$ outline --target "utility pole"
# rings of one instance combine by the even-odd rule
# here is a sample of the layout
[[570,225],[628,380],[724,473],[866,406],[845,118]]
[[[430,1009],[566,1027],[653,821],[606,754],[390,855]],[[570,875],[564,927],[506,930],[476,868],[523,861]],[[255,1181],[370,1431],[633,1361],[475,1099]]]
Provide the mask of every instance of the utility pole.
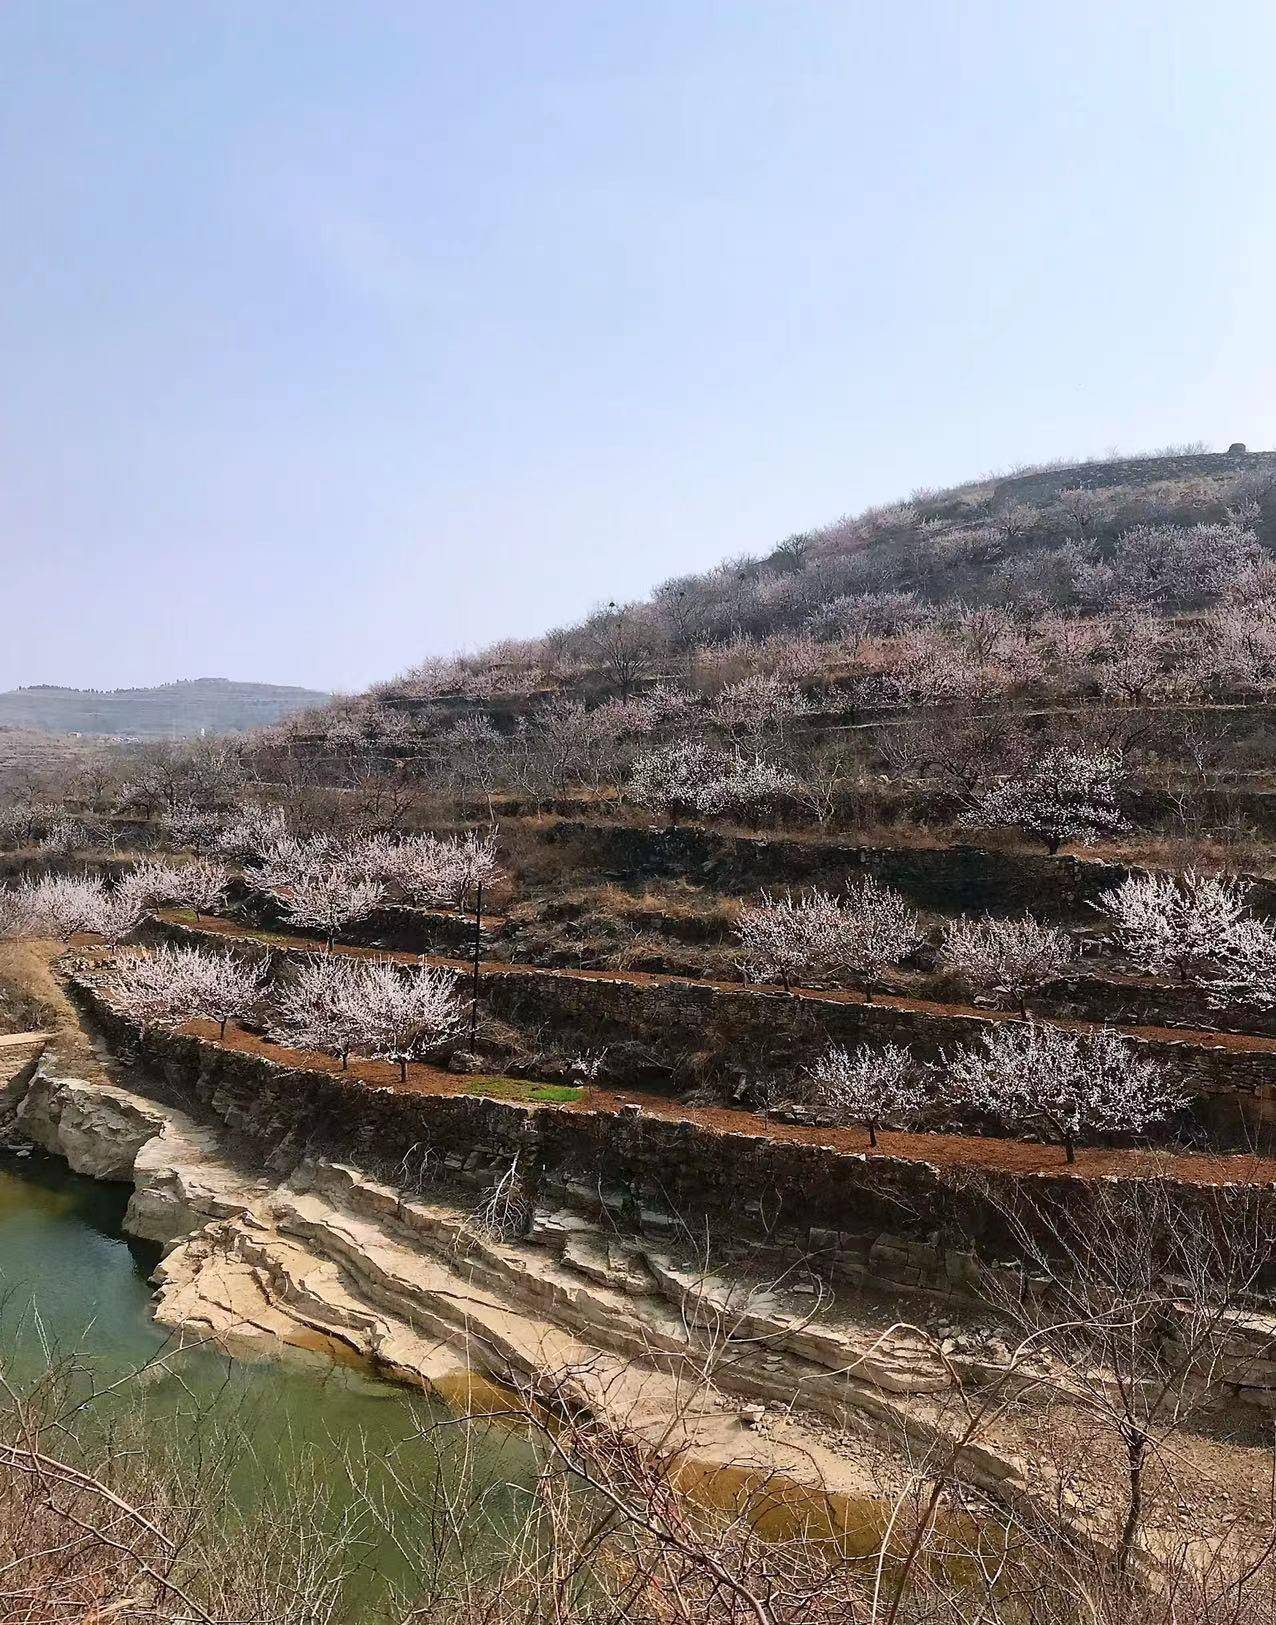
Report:
[[483,887],[481,879],[476,885],[476,899],[472,970],[472,995],[470,1029],[470,1045],[473,1052],[476,1041],[478,1010],[478,1000],[480,973],[482,903]]

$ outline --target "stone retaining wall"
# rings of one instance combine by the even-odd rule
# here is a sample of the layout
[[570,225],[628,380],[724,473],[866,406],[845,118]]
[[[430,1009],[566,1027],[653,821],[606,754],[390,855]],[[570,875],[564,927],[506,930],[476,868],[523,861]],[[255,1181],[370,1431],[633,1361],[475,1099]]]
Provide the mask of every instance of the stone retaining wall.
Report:
[[[1045,1202],[1058,1195],[1076,1215],[1097,1185],[1065,1172],[1020,1176],[989,1171],[947,1171],[927,1162],[713,1129],[690,1120],[523,1105],[478,1095],[433,1095],[372,1086],[347,1075],[295,1069],[194,1036],[140,1031],[85,981],[72,978],[71,989],[114,1047],[125,1051],[173,1097],[242,1136],[273,1169],[287,1172],[309,1154],[347,1160],[383,1178],[400,1166],[410,1172],[425,1162],[437,1170],[487,1179],[516,1155],[536,1197],[563,1199],[620,1217],[651,1233],[666,1234],[685,1222],[691,1234],[716,1215],[720,1232],[753,1233],[781,1246],[799,1246],[835,1275],[933,1289],[958,1287],[969,1278],[973,1248],[988,1258],[1004,1257],[1008,1244],[1001,1212],[1016,1187],[1029,1185]],[[1178,1185],[1183,1203],[1212,1200],[1210,1187]]]
[[[665,828],[567,819],[544,826],[544,841],[568,845],[579,853],[582,867],[622,881],[680,878],[739,895],[767,888],[818,886],[835,891],[866,875],[900,890],[917,908],[940,914],[1014,914],[1029,911],[1045,919],[1098,922],[1093,907],[1102,893],[1140,870],[1125,865],[1029,850],[996,850],[969,845],[885,848],[833,841],[738,835],[696,827]],[[1250,876],[1252,905],[1260,913],[1276,913],[1276,882]]]
[[[795,998],[773,988],[729,988],[689,981],[633,981],[522,967],[487,967],[481,981],[482,1008],[522,1032],[535,1032],[563,1058],[605,1051],[602,1076],[615,1083],[677,1092],[703,1081],[790,1079],[828,1044],[893,1043],[909,1046],[921,1060],[936,1060],[974,1039],[999,1016],[921,1011],[879,1004]],[[1192,1110],[1197,1122],[1224,1144],[1245,1145],[1276,1113],[1276,1053],[1231,1050],[1173,1039],[1131,1038],[1132,1042],[1164,1067],[1197,1099]],[[153,930],[168,940],[209,942],[182,925],[156,920]],[[227,938],[230,950],[260,958],[262,946]],[[273,949],[276,964],[303,959],[307,950]]]
[[915,906],[935,913],[1018,913],[1028,909],[1047,919],[1077,918],[1091,914],[1086,905],[1128,875],[1124,867],[1041,853],[986,850],[974,846],[881,848],[834,842],[745,836],[692,827],[662,828],[565,820],[545,827],[545,841],[569,844],[581,854],[582,866],[624,880],[681,878],[733,893],[750,893],[764,888],[818,886],[835,891],[866,875],[900,890]]

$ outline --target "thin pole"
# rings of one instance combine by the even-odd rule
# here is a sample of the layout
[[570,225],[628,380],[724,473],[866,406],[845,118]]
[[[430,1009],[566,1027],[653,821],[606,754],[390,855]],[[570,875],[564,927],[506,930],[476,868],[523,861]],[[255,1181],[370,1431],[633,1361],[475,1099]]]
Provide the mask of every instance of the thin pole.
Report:
[[476,886],[475,924],[473,946],[472,987],[472,996],[470,1030],[470,1042],[472,1051],[476,1042],[480,969],[482,902],[483,887],[481,879]]

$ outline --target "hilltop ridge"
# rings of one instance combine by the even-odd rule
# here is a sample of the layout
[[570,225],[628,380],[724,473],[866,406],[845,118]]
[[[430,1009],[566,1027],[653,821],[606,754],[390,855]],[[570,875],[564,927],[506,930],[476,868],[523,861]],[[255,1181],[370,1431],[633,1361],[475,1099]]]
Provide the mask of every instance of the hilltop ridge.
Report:
[[0,727],[59,734],[74,733],[147,739],[166,739],[196,736],[203,733],[239,732],[276,723],[299,710],[327,702],[327,693],[300,687],[240,681],[212,677],[180,680],[156,686],[109,690],[81,689],[48,684],[36,684],[0,693]]

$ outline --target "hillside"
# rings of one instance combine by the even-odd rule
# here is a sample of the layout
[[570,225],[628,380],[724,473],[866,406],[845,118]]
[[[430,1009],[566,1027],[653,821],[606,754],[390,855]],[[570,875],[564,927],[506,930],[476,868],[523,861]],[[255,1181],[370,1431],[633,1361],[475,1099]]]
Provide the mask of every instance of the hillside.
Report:
[[0,727],[58,734],[73,733],[120,736],[142,739],[175,739],[210,733],[239,732],[270,725],[305,707],[323,703],[329,697],[320,692],[297,687],[203,678],[150,687],[99,691],[40,685],[0,693]]
[[[533,757],[560,783],[605,781],[611,768],[585,762],[661,725],[649,703],[645,722],[632,706],[654,689],[656,706],[706,715],[729,690],[728,708],[754,710],[753,744],[767,730],[759,684],[784,685],[791,709],[849,723],[890,707],[976,701],[1025,706],[1260,697],[1276,679],[1276,452],[1171,452],[1144,457],[1037,468],[912,496],[782,540],[764,557],[738,556],[705,573],[666,580],[645,600],[605,607],[578,624],[462,657],[429,659],[367,694],[295,717],[262,747],[335,757],[374,749],[397,757],[426,753],[445,770],[473,771],[486,786],[541,790]],[[560,738],[567,704],[596,719],[598,739],[583,741],[591,726],[576,717],[573,749]],[[728,729],[737,745],[749,731],[739,716]]]
[[[159,1319],[265,1326],[312,1349],[318,1334],[418,1384],[443,1344],[497,1382],[561,1401],[560,1372],[589,1372],[592,1422],[623,1420],[611,1374],[635,1374],[662,1440],[685,1381],[717,1426],[687,1445],[736,1467],[744,1435],[804,1453],[827,1449],[833,1475],[876,1452],[873,1483],[920,1481],[1033,1521],[1033,1575],[1085,1536],[1105,1563],[1150,1564],[1180,1530],[1267,1562],[1276,1389],[1276,561],[1276,457],[1175,455],[1016,474],[850,518],[527,643],[420,668],[370,694],[309,710],[241,740],[110,746],[98,761],[18,775],[0,807],[0,929],[29,1001],[52,965],[137,1094],[131,1118],[176,1091],[202,1135],[281,1186],[263,1205],[213,1226],[184,1193],[200,1189],[226,1220],[222,1179],[137,1187],[168,1241],[175,1205],[198,1226],[189,1253],[167,1252]],[[47,1146],[84,1148],[84,1117],[68,1099]],[[1271,1592],[1257,1613],[1187,1614],[1192,1625],[1267,1625]],[[23,1121],[53,1123],[52,1082],[41,1083]],[[1165,1451],[1141,1464],[1153,1422]]]

